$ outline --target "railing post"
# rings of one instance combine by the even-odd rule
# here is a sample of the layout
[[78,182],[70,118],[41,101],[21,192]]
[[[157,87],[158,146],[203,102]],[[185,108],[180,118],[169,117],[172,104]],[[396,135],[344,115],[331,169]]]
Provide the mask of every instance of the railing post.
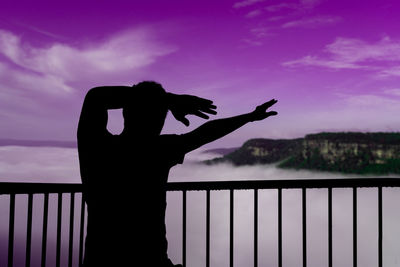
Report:
[[81,206],[80,231],[79,251],[79,266],[83,266],[83,256],[84,238],[84,233],[85,215],[85,203],[83,194],[82,192],[81,202]]
[[62,217],[62,201],[63,201],[62,197],[62,193],[58,193],[58,201],[57,220],[57,231],[56,250],[56,267],[59,267],[60,265],[61,247],[61,235]]
[[182,261],[183,267],[186,267],[186,190],[183,190],[182,193],[183,193],[182,206],[182,223],[183,227],[182,232]]
[[353,187],[353,267],[357,267],[357,187]]
[[278,188],[278,266],[281,267],[282,267],[282,188]]
[[49,196],[49,195],[50,194],[46,193],[44,195],[44,204],[43,221],[42,240],[42,249],[41,266],[44,267],[46,266],[47,238],[47,234],[48,216]]
[[209,267],[210,265],[210,190],[207,190],[206,193],[206,267]]
[[15,212],[15,194],[13,193],[11,194],[10,195],[10,203],[9,222],[9,229],[8,256],[8,267],[12,267],[13,265],[13,261],[14,241],[14,232]]
[[69,247],[68,262],[68,266],[71,267],[72,267],[73,251],[73,239],[74,221],[74,210],[75,198],[75,194],[76,193],[72,192],[70,198],[70,219],[69,238]]
[[382,187],[378,187],[378,266],[381,267],[383,266],[382,254],[383,252],[383,224],[383,219],[382,212],[383,214],[382,208],[383,210],[382,203]]
[[306,267],[307,265],[307,219],[306,214],[307,216],[306,209],[307,205],[306,204],[306,188],[302,188],[302,216],[303,240],[303,267]]
[[332,235],[332,189],[330,186],[328,189],[328,267],[332,267],[332,242],[333,244]]
[[258,189],[254,189],[254,267],[257,267],[258,265]]
[[28,267],[30,266],[31,256],[31,249],[32,229],[32,220],[33,198],[33,194],[28,194],[28,208],[27,227],[26,251],[25,266]]
[[233,267],[234,263],[234,191],[232,188],[230,191],[230,267]]

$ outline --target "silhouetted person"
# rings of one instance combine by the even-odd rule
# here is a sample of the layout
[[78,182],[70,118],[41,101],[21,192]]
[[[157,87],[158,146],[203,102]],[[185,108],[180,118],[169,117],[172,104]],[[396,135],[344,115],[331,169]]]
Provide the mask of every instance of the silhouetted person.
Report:
[[[277,113],[273,111],[267,112],[268,108],[277,102],[272,100],[259,106],[252,112],[234,117],[210,121],[188,133],[180,135],[160,135],[168,110],[170,110],[176,119],[188,126],[189,122],[184,116],[191,114],[207,119],[209,117],[204,113],[216,114],[212,101],[188,95],[177,95],[165,92],[160,84],[153,82],[142,82],[132,87],[122,86],[99,87],[91,89],[86,95],[82,109],[78,129],[78,148],[82,181],[84,186],[84,198],[88,207],[88,223],[85,253],[85,266],[138,266],[161,267],[174,266],[167,256],[167,246],[165,222],[166,196],[165,186],[167,182],[169,170],[175,165],[183,162],[185,154],[205,144],[222,137],[249,122],[264,119]],[[124,128],[120,135],[113,135],[107,131],[107,109],[123,108]]]

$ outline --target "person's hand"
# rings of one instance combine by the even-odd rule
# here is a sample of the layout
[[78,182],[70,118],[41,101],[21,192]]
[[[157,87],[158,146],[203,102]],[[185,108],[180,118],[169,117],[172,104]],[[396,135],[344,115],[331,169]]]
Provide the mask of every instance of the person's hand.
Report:
[[257,121],[265,119],[271,116],[274,116],[278,114],[276,111],[268,111],[267,113],[267,109],[269,108],[276,103],[277,103],[277,100],[273,99],[261,105],[257,106],[255,110],[254,111],[250,113],[252,120],[253,121]]
[[189,126],[190,122],[185,116],[188,115],[194,115],[205,119],[209,119],[208,114],[216,115],[218,113],[215,111],[216,107],[211,100],[206,99],[191,95],[181,95],[169,94],[169,108],[176,120],[182,122],[185,126]]

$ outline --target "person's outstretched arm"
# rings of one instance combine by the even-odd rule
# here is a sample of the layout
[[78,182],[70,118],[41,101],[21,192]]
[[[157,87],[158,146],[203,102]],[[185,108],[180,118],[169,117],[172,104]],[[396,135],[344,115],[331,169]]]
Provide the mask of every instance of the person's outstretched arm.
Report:
[[205,123],[196,129],[188,133],[183,135],[185,145],[184,146],[185,153],[189,152],[202,146],[208,143],[218,139],[232,132],[246,124],[253,121],[259,121],[267,118],[271,116],[278,115],[276,111],[267,111],[268,107],[269,108],[277,102],[277,100],[273,99],[259,106],[252,112],[236,116],[223,119],[219,119],[210,121]]

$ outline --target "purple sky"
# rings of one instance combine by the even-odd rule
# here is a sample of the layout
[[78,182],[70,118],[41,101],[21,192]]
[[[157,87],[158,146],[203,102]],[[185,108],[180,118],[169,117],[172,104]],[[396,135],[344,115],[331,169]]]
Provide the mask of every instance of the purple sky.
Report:
[[[89,88],[100,85],[130,85],[145,79],[151,79],[162,83],[167,90],[177,93],[189,93],[213,99],[219,110],[218,118],[250,111],[265,100],[275,98],[280,101],[276,106],[279,115],[266,121],[248,125],[220,141],[215,142],[212,146],[237,146],[251,137],[289,138],[302,136],[307,133],[323,131],[400,131],[398,116],[400,112],[400,5],[400,1],[312,0],[278,1],[274,0],[190,1],[68,1],[9,1],[1,5],[0,20],[0,138],[74,140],[82,99]],[[180,125],[169,118],[164,132],[185,132],[202,123],[202,119],[193,119],[190,129]]]

